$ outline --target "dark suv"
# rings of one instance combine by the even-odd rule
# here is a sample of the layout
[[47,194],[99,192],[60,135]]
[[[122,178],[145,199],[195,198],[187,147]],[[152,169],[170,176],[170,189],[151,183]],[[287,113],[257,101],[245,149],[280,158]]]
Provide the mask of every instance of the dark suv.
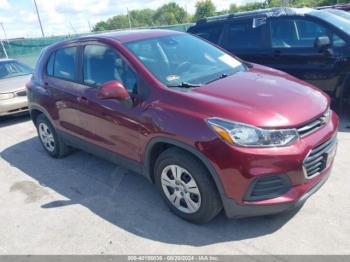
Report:
[[338,102],[345,98],[350,98],[350,20],[346,11],[336,10],[317,10],[305,8],[276,8],[239,13],[216,17],[212,17],[200,20],[188,31],[212,42],[228,50],[244,60],[268,66],[283,71],[308,82],[322,89]]
[[183,218],[198,223],[206,222],[214,218],[223,207],[229,217],[260,215],[280,212],[299,206],[325,182],[329,175],[336,150],[338,117],[329,107],[329,97],[310,85],[287,74],[267,67],[243,62],[209,43],[189,34],[172,31],[154,30],[142,30],[90,36],[59,43],[47,48],[40,57],[31,81],[28,85],[29,107],[32,119],[37,128],[41,143],[48,154],[56,158],[66,155],[71,147],[82,149],[126,167],[143,175],[156,184],[170,209]]

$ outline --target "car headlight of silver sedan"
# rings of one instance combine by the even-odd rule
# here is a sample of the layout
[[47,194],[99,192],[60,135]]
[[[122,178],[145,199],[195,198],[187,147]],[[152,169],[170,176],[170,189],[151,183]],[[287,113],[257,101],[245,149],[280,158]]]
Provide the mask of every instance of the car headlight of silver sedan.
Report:
[[0,93],[0,100],[4,100],[11,99],[15,97],[15,94],[13,93]]
[[206,120],[209,125],[217,134],[220,137],[225,141],[230,144],[243,147],[277,147],[286,146],[291,144],[299,138],[299,135],[296,129],[264,129],[260,128],[237,122],[230,121],[219,118],[210,118]]

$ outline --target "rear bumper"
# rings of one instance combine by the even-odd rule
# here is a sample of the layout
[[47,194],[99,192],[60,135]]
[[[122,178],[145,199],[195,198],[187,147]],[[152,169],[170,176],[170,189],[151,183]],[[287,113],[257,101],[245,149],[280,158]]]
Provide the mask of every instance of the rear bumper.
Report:
[[16,97],[11,99],[5,100],[1,100],[0,103],[0,116],[10,115],[19,113],[23,112],[28,111],[28,101],[26,96],[22,96],[24,97]]
[[[295,209],[302,206],[309,197],[319,190],[329,177],[331,168],[330,168],[323,173],[323,174],[319,176],[319,179],[309,185],[305,185],[309,187],[305,191],[297,200],[286,202],[279,204],[268,204],[264,205],[246,204],[243,205],[236,203],[236,201],[230,198],[226,197],[223,198],[223,203],[226,215],[230,218],[236,218],[256,216],[275,214],[284,212]],[[295,188],[294,190],[298,191],[303,190],[302,188]]]

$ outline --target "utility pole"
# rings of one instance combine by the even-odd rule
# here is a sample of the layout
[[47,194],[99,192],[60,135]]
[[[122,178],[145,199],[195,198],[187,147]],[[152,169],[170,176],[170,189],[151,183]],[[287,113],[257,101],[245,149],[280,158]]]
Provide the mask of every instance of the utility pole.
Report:
[[127,13],[129,24],[129,26],[130,30],[132,26],[131,25],[131,21],[129,11],[127,7]]
[[37,15],[41,30],[42,36],[42,37],[46,37],[45,36],[42,25],[40,16],[37,5],[36,0],[34,0],[34,2],[36,10]]
[[92,28],[89,20],[87,20],[88,25],[90,32],[92,32]]
[[7,35],[4,27],[3,22],[0,23],[0,24],[2,28],[5,38],[6,42],[9,43]]

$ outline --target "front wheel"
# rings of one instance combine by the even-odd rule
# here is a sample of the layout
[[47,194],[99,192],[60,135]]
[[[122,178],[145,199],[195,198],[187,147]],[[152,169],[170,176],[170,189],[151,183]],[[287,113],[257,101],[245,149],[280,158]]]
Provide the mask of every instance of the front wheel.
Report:
[[173,212],[179,216],[189,221],[196,223],[206,223],[213,219],[220,211],[222,207],[220,197],[208,171],[198,159],[191,154],[183,150],[176,148],[170,148],[163,152],[158,158],[155,165],[155,175],[156,183],[166,203]]

